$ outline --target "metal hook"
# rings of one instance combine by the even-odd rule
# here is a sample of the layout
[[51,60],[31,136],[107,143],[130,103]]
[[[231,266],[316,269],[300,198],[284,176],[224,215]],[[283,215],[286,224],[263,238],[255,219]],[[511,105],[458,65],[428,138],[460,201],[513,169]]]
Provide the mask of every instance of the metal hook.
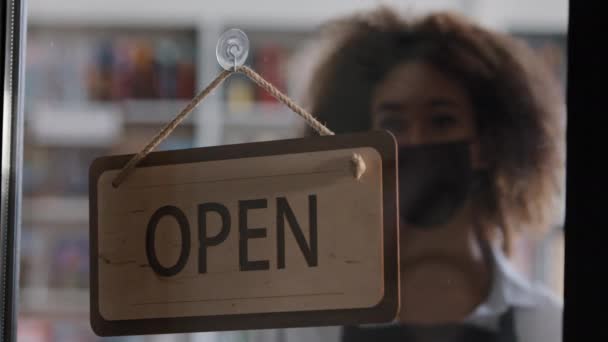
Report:
[[[229,44],[227,53],[232,57],[234,64],[234,70],[236,73],[237,69],[237,54],[240,49],[238,45],[233,43]],[[233,51],[236,50],[237,50],[237,51]]]

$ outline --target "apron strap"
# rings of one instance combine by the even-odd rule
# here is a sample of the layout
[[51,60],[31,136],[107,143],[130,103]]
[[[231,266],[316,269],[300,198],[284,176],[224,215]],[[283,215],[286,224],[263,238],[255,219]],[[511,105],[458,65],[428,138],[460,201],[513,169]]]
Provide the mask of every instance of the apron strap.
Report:
[[509,308],[509,310],[501,316],[499,324],[500,332],[498,340],[501,342],[516,342],[518,341],[515,324],[515,308]]
[[461,325],[442,325],[434,327],[416,327],[405,325],[392,325],[381,327],[364,327],[348,326],[343,328],[341,341],[346,342],[367,342],[371,341],[400,342],[436,341],[465,342],[518,342],[515,324],[515,312],[514,308],[509,308],[499,319],[499,330],[493,332],[476,327]]

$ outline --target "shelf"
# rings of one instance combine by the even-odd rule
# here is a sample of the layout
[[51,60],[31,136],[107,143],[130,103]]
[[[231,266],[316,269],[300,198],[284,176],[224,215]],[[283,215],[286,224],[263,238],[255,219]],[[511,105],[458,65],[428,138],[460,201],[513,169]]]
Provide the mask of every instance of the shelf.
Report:
[[258,127],[263,128],[292,128],[297,126],[301,120],[296,113],[292,112],[289,108],[282,104],[270,103],[259,103],[251,105],[250,109],[241,111],[227,111],[224,115],[224,125],[230,127],[245,127],[254,128]]
[[95,147],[112,145],[120,135],[122,131],[122,116],[118,107],[114,104],[86,104],[74,103],[70,104],[38,103],[27,110],[26,119],[28,130],[35,142],[40,145],[61,146]]
[[[189,100],[155,100],[129,100],[107,103],[102,102],[96,103],[40,103],[33,106],[26,117],[26,122],[33,139],[38,145],[55,146],[103,147],[111,146],[117,142],[122,134],[125,125],[153,125],[162,126],[167,123],[188,104]],[[195,115],[194,111],[180,125],[187,125],[192,124]]]
[[51,289],[43,287],[21,288],[19,293],[20,307],[20,314],[27,315],[69,315],[88,315],[89,311],[89,291],[85,289]]
[[88,225],[89,219],[88,215],[89,205],[88,198],[83,196],[64,197],[54,196],[42,196],[38,197],[24,197],[22,205],[22,216],[24,224],[57,224],[62,226],[69,225]]
[[[120,103],[126,123],[133,124],[154,124],[163,125],[167,123],[186,107],[190,101],[189,99],[177,100],[164,99],[144,100],[137,100],[131,99]],[[196,109],[180,124],[192,124]]]
[[[29,119],[34,140],[40,145],[55,146],[104,147],[114,145],[122,133],[125,125],[156,125],[161,126],[167,123],[188,104],[190,100],[126,100],[128,101],[104,104],[58,105],[49,105],[44,109],[35,109]],[[283,104],[277,103],[255,103],[249,109],[241,111],[226,111],[223,120],[224,125],[230,127],[257,128],[272,128],[287,129],[296,127],[301,122],[299,117]],[[193,124],[196,113],[192,113],[180,124],[184,125]]]

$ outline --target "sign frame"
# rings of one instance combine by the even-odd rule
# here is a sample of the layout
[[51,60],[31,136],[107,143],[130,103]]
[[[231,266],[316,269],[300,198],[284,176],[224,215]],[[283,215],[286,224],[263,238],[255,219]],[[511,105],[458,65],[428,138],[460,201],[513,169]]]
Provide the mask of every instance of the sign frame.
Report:
[[121,169],[133,155],[108,156],[98,158],[91,164],[89,176],[90,211],[90,321],[93,331],[100,336],[111,336],[241,330],[353,324],[383,323],[394,319],[398,312],[400,303],[398,195],[397,178],[397,144],[393,135],[387,131],[375,131],[369,132],[282,140],[156,152],[151,153],[140,163],[139,168],[166,165],[301,153],[365,147],[374,148],[382,158],[383,239],[384,297],[376,306],[369,308],[294,311],[288,312],[233,314],[213,316],[198,316],[117,320],[106,320],[101,316],[99,308],[97,180],[105,171]]

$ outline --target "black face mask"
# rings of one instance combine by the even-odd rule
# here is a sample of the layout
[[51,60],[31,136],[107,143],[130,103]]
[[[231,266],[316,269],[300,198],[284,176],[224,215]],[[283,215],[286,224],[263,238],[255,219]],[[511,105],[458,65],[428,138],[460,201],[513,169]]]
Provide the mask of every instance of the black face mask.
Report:
[[418,228],[427,228],[447,223],[463,205],[477,183],[477,175],[472,171],[469,147],[470,142],[460,142],[400,147],[398,152],[399,162],[399,196],[400,216],[406,223]]

